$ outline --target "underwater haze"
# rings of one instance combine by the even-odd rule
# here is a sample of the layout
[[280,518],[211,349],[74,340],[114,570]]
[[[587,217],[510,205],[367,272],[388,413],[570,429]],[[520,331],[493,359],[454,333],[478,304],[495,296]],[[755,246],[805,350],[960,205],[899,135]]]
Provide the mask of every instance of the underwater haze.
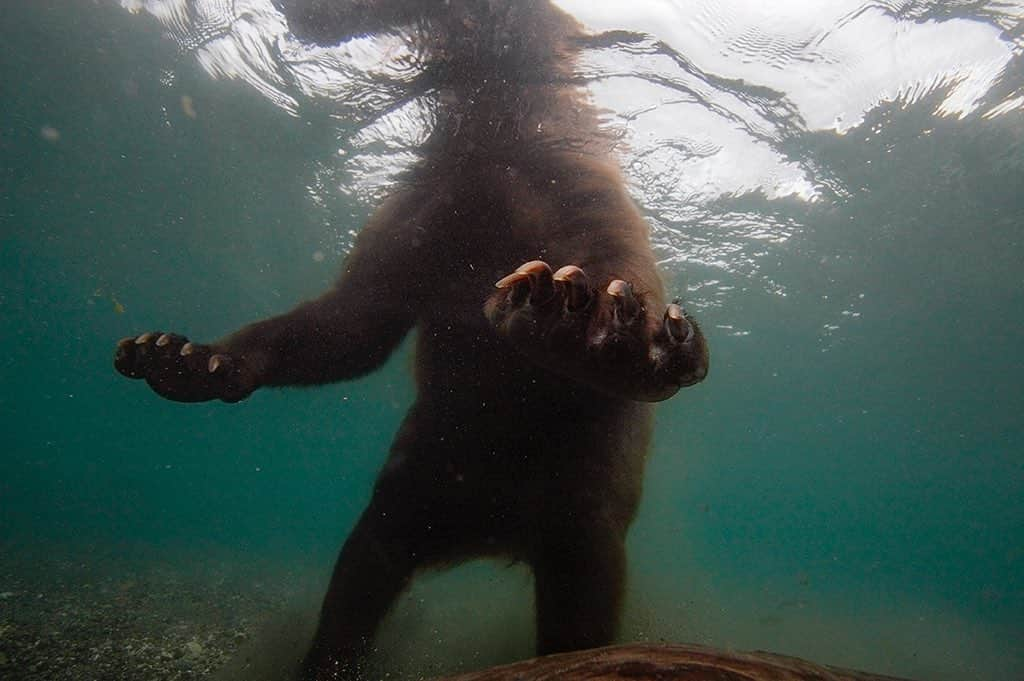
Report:
[[[558,3],[592,31],[578,73],[615,135],[631,190],[649,221],[666,282],[701,322],[713,354],[708,380],[661,404],[640,515],[630,534],[630,585],[622,640],[678,641],[774,652],[925,681],[1024,681],[1024,129],[1024,2],[639,1],[628,5],[567,0]],[[178,330],[204,342],[315,295],[329,285],[371,209],[412,162],[432,122],[432,93],[421,91],[401,34],[356,39],[333,49],[299,45],[269,0],[35,0],[5,3],[0,14],[0,424],[0,679],[204,679],[249,645],[266,649],[283,622],[312,620],[340,545],[369,498],[372,483],[412,394],[409,341],[381,371],[358,381],[319,388],[261,391],[239,405],[170,403],[116,374],[111,363],[118,339],[150,329]],[[532,655],[532,581],[522,566],[474,563],[417,582],[386,623],[380,644],[383,669],[402,679],[468,670]]]

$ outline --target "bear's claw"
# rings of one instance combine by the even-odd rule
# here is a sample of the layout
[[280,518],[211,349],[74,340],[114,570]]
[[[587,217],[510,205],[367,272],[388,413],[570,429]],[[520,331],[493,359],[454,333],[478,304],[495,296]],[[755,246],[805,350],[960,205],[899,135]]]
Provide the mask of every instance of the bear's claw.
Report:
[[587,278],[583,270],[576,265],[567,265],[556,271],[553,275],[553,280],[560,286],[562,294],[565,300],[565,310],[570,313],[580,312],[585,309],[593,298]]
[[677,343],[687,344],[691,342],[694,336],[693,326],[687,320],[683,311],[679,305],[675,303],[670,303],[666,309],[664,319],[664,328],[670,340]]
[[528,300],[531,305],[542,305],[555,295],[555,291],[552,273],[550,267],[542,261],[530,261],[522,265],[514,272],[498,281],[495,285],[498,289],[513,288],[513,296],[520,305]]
[[621,329],[633,326],[639,319],[643,309],[637,300],[630,285],[623,280],[615,279],[610,282],[607,288],[607,292],[612,298],[612,316],[614,324]]

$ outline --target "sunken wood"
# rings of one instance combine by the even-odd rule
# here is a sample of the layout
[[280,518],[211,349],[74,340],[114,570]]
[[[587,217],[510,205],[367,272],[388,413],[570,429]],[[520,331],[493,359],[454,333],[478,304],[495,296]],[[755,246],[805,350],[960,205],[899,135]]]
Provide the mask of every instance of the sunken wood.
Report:
[[740,652],[687,644],[630,644],[542,657],[449,678],[447,681],[593,681],[601,680],[658,681],[908,681],[903,679],[818,665],[798,658],[763,652]]

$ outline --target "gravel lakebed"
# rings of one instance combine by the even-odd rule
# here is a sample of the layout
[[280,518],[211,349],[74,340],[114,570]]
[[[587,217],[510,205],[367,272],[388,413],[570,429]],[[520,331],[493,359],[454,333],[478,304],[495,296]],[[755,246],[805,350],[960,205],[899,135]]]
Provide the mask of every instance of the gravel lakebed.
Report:
[[86,554],[30,556],[6,551],[0,555],[0,677],[6,681],[36,680],[103,681],[110,680],[171,681],[206,678],[254,636],[270,615],[281,611],[291,596],[287,588],[296,581],[283,573],[271,575],[251,566],[243,572],[235,560],[192,562],[176,559],[121,560],[109,554],[99,558]]

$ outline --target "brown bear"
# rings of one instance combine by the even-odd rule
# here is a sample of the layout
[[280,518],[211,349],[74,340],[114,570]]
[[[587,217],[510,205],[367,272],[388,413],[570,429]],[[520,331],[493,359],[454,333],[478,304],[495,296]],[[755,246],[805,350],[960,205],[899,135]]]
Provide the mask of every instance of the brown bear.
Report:
[[418,569],[486,555],[527,562],[535,577],[537,650],[541,654],[600,646],[614,640],[624,592],[626,534],[637,508],[651,429],[651,405],[706,377],[709,354],[700,328],[676,303],[667,302],[649,243],[648,227],[630,198],[595,109],[575,82],[574,63],[584,34],[577,22],[545,0],[452,0],[432,2],[300,0],[284,7],[290,28],[299,38],[327,44],[370,33],[403,29],[419,62],[424,89],[436,96],[437,122],[417,164],[361,230],[336,284],[319,298],[206,345],[157,330],[118,343],[114,366],[126,377],[144,379],[158,395],[177,401],[242,400],[257,388],[330,383],[362,376],[380,366],[408,332],[416,328],[415,400],[397,434],[366,509],[341,550],[302,671],[306,679],[356,675],[382,618]]

